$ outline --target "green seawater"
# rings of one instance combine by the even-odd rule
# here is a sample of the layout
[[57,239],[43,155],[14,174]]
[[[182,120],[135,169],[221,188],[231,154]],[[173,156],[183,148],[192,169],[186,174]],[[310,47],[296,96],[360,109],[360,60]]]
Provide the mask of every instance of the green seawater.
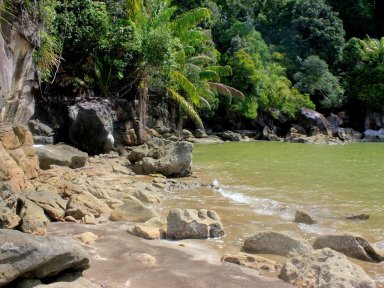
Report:
[[[343,145],[318,145],[275,142],[245,142],[237,143],[231,142],[222,144],[196,144],[194,148],[193,163],[193,175],[207,183],[218,182],[216,187],[209,186],[190,190],[172,191],[165,201],[164,217],[169,208],[197,208],[214,209],[220,216],[225,228],[226,237],[210,243],[224,253],[238,253],[241,249],[244,239],[259,231],[266,230],[279,232],[288,231],[298,234],[311,243],[319,236],[329,234],[359,234],[384,252],[384,143],[354,143]],[[384,287],[384,264],[373,264],[366,262],[356,261],[376,281],[377,287]],[[293,223],[296,210],[305,210],[318,222],[313,225]],[[364,221],[355,221],[344,219],[348,216],[361,213],[369,214],[370,218]]]

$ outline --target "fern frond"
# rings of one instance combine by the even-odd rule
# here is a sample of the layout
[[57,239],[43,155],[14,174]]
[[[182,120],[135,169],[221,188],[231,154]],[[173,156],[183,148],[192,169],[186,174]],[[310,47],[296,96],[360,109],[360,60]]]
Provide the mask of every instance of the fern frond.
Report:
[[188,117],[193,121],[198,129],[204,130],[204,126],[202,121],[200,117],[191,104],[183,97],[173,89],[169,87],[167,89],[169,95],[173,101],[175,101]]
[[211,66],[207,67],[207,69],[214,71],[221,77],[227,77],[232,75],[232,70],[230,66],[224,66],[216,65],[215,66]]
[[211,110],[211,106],[207,100],[203,97],[200,97],[200,101],[203,105],[200,106],[205,106],[210,110]]
[[181,73],[177,71],[173,71],[169,74],[171,74],[171,76],[179,87],[189,96],[195,106],[199,106],[200,104],[200,100],[198,92],[196,86],[185,76]]

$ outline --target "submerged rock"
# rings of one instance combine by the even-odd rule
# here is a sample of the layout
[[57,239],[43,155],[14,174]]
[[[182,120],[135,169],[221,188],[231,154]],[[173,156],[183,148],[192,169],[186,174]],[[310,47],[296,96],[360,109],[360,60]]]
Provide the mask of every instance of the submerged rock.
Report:
[[267,254],[272,254],[286,256],[290,254],[300,254],[309,253],[313,248],[303,239],[297,235],[293,233],[282,233],[267,231],[257,233],[253,236],[246,239],[243,246],[244,251],[249,252]]
[[345,219],[350,220],[358,220],[356,221],[363,220],[368,220],[370,217],[370,215],[365,213],[361,213],[363,214],[358,214],[350,215],[346,217],[345,218]]
[[308,254],[300,255],[290,258],[284,265],[279,275],[279,278],[291,284],[295,287],[300,287],[313,288],[322,287],[365,288],[374,288],[375,285],[371,278],[366,274],[362,268],[352,263],[343,255],[328,248],[326,248],[319,250],[314,250]]
[[316,239],[313,245],[314,249],[319,249],[327,247],[346,255],[347,256],[365,261],[374,262],[379,262],[384,261],[384,256],[379,254],[375,249],[368,241],[361,237],[346,234],[344,235],[331,235],[321,236]]
[[296,223],[313,224],[317,223],[317,221],[312,218],[306,211],[298,210],[297,210],[295,214],[295,217],[294,222]]
[[220,237],[225,235],[223,226],[218,215],[215,211],[211,210],[203,209],[198,210],[192,209],[172,209],[169,213],[167,219],[167,238],[180,240],[181,239],[200,239],[215,238]]
[[63,271],[81,271],[89,268],[89,258],[86,251],[72,240],[49,236],[45,237],[33,236],[17,231],[4,229],[0,231],[0,286],[7,284],[18,278],[36,278],[41,279],[57,275]]

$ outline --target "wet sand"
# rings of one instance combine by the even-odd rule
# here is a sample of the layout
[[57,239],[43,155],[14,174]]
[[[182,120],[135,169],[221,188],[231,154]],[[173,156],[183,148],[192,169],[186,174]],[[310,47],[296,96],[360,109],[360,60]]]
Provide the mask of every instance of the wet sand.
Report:
[[220,262],[221,255],[216,250],[212,249],[201,240],[176,241],[156,240],[144,240],[131,235],[126,232],[128,224],[121,222],[114,222],[97,225],[90,225],[67,223],[51,223],[48,230],[48,234],[67,237],[85,232],[92,232],[100,238],[92,244],[83,246],[88,250],[91,260],[91,268],[83,272],[84,276],[92,282],[104,288],[122,288],[126,287],[143,288],[162,287],[173,288],[196,287],[207,288],[222,287],[235,288],[240,287],[277,288],[292,287],[278,279],[260,277],[256,271],[232,264]]

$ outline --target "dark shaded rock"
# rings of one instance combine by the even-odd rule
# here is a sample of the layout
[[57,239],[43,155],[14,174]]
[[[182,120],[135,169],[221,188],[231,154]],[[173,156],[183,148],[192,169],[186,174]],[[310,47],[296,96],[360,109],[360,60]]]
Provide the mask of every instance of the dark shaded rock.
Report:
[[200,239],[215,238],[220,237],[225,235],[223,227],[219,217],[215,211],[211,210],[202,209],[198,210],[192,209],[187,209],[183,210],[179,209],[172,209],[169,213],[167,219],[167,238],[172,239]]
[[198,138],[203,138],[209,136],[205,133],[206,132],[200,129],[196,129],[194,133],[195,137]]
[[86,163],[88,159],[87,153],[85,153],[75,148],[68,145],[62,144],[56,145],[36,145],[36,149],[40,164],[40,168],[45,170],[50,168],[50,165],[66,166],[72,168],[78,168],[83,167]]
[[0,285],[4,285],[18,278],[36,278],[40,279],[57,275],[64,271],[81,271],[89,268],[89,259],[85,250],[75,242],[69,239],[64,239],[52,236],[42,237],[29,235],[15,230],[2,229],[0,232]]
[[341,140],[346,141],[359,141],[363,136],[363,134],[351,128],[337,128],[337,135],[334,135],[340,138]]
[[76,147],[92,155],[110,152],[114,145],[113,128],[113,119],[112,104],[107,100],[100,98],[87,98],[81,102],[69,107],[69,114],[72,122],[69,131],[69,138]]
[[54,135],[54,132],[52,128],[36,119],[34,120],[30,120],[28,123],[29,128],[32,134],[35,135],[51,137]]
[[254,236],[247,238],[244,242],[243,249],[247,252],[267,254],[272,254],[286,256],[290,254],[302,254],[309,253],[313,248],[303,239],[297,235],[293,233],[282,233],[266,231],[256,233]]
[[371,215],[363,213],[361,214],[356,214],[345,217],[345,219],[350,220],[358,220],[356,221],[363,220],[367,220],[371,217],[369,216]]
[[192,154],[193,144],[183,141],[179,142],[175,142],[164,140],[158,138],[154,138],[146,143],[133,149],[128,156],[129,161],[134,164],[134,172],[140,174],[154,174],[159,173],[169,177],[182,177],[190,175],[192,171]]
[[300,112],[300,119],[302,126],[306,128],[307,132],[312,130],[309,135],[313,136],[319,133],[332,137],[331,125],[325,117],[320,113],[316,111],[306,108],[302,108]]
[[334,250],[346,255],[347,256],[365,261],[374,262],[379,262],[384,261],[384,256],[379,254],[375,249],[368,241],[361,237],[350,235],[344,234],[346,235],[331,235],[321,236],[316,239],[313,245],[314,249],[319,249],[327,247]]
[[301,210],[297,210],[295,214],[295,217],[294,222],[299,223],[310,224],[314,224],[318,222],[312,218],[307,212]]
[[263,135],[262,138],[263,140],[272,141],[279,141],[282,140],[278,137],[277,132],[277,127],[275,126],[264,126],[262,134]]
[[337,252],[327,248],[319,250],[315,250],[305,255],[298,255],[289,259],[284,265],[279,275],[279,278],[291,284],[295,287],[309,287],[313,288],[318,287],[325,287],[362,288],[372,288],[376,287],[373,280],[366,274],[362,268],[349,261],[345,256]]
[[237,142],[241,140],[241,135],[232,131],[224,131],[226,132],[221,132],[216,134],[225,141],[230,141]]

